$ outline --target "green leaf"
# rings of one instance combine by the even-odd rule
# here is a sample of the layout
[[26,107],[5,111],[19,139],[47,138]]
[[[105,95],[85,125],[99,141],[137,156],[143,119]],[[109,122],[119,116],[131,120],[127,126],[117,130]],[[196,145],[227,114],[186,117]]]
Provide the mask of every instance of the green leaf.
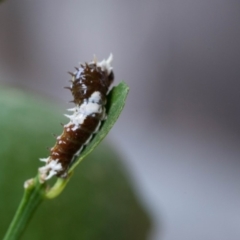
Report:
[[107,98],[107,119],[103,124],[100,130],[94,137],[90,143],[82,152],[79,157],[75,160],[74,160],[72,165],[70,168],[69,172],[73,171],[76,166],[89,154],[93,151],[96,146],[102,141],[111,129],[117,120],[122,111],[124,107],[128,92],[129,92],[129,87],[123,82],[121,82],[118,86],[114,87],[110,92]]
[[[103,123],[100,129],[96,135],[95,135],[91,141],[81,153],[79,157],[78,155],[73,161],[68,171],[69,177],[71,176],[73,171],[80,162],[92,152],[105,137],[111,129],[119,117],[124,107],[127,96],[129,91],[129,87],[123,82],[122,82],[117,86],[112,88],[112,89],[108,95],[107,100],[107,104],[106,108],[107,114],[107,118]],[[46,193],[46,197],[49,198],[54,198],[60,194],[62,192],[66,185],[69,180],[69,178],[65,179],[59,178],[53,187]]]

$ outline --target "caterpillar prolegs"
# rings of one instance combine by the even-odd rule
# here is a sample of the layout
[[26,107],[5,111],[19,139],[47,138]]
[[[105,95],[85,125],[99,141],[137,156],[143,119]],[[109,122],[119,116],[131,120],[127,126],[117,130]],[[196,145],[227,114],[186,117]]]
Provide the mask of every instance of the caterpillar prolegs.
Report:
[[109,58],[100,62],[95,59],[89,63],[81,64],[74,73],[70,73],[72,77],[70,87],[65,87],[70,90],[73,96],[73,102],[75,103],[75,107],[67,110],[72,111],[72,115],[64,115],[71,120],[64,127],[62,134],[58,137],[55,145],[50,150],[50,156],[39,160],[46,162],[46,165],[40,168],[39,169],[41,181],[49,180],[54,174],[58,177],[66,177],[68,169],[74,157],[82,151],[83,147],[88,144],[94,134],[98,131],[102,121],[106,118],[106,114],[105,107],[107,99],[107,94],[114,79],[113,68],[110,66],[113,59],[112,53]]

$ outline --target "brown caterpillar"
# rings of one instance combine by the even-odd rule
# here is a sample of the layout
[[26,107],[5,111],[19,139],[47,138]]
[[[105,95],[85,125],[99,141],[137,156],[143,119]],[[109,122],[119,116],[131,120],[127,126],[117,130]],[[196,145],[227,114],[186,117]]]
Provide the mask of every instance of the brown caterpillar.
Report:
[[80,68],[76,68],[77,72],[70,73],[72,77],[71,81],[72,83],[70,87],[65,87],[71,90],[74,99],[75,107],[67,110],[74,112],[72,115],[64,115],[71,120],[68,124],[64,125],[63,133],[57,137],[57,141],[54,147],[50,151],[50,157],[39,160],[46,162],[45,166],[39,168],[40,176],[42,182],[49,179],[55,175],[63,178],[67,176],[68,169],[74,157],[82,151],[83,147],[87,145],[91,139],[94,133],[98,131],[102,121],[106,119],[105,106],[107,99],[107,94],[114,79],[114,75],[112,69],[111,64],[113,57],[110,53],[109,58],[98,63],[96,59],[92,62],[80,66]]

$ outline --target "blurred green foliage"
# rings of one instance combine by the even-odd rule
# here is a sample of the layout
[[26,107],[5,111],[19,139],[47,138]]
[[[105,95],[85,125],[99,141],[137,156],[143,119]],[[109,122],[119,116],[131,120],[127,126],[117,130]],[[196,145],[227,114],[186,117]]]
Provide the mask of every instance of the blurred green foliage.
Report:
[[[38,209],[23,236],[23,240],[32,240],[53,239],[64,240],[68,239],[99,240],[145,240],[150,227],[150,219],[137,199],[126,175],[126,171],[119,161],[119,157],[113,149],[109,146],[101,144],[92,154],[79,165],[66,189],[59,197],[53,200],[46,200]],[[15,89],[1,88],[0,93],[0,182],[0,238],[3,236],[17,208],[23,193],[23,185],[24,181],[36,175],[38,167],[43,164],[37,160],[41,157],[48,157],[46,146],[53,146],[55,139],[51,137],[50,133],[61,133],[62,128],[58,122],[66,122],[58,108],[50,102]]]

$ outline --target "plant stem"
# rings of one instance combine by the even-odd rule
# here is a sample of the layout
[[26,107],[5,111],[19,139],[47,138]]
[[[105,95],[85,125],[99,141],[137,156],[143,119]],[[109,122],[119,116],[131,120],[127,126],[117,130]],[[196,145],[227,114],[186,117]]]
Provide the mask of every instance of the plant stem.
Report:
[[44,198],[45,184],[40,184],[37,176],[36,178],[32,180],[32,184],[28,186],[25,190],[24,194],[19,206],[13,219],[11,223],[3,240],[18,240],[26,227],[30,219],[37,207],[42,201]]
[[68,175],[68,177],[64,179],[62,178],[58,178],[56,182],[53,187],[52,187],[46,191],[45,196],[48,199],[52,199],[58,196],[63,191],[67,184],[73,174],[73,172],[70,172]]

